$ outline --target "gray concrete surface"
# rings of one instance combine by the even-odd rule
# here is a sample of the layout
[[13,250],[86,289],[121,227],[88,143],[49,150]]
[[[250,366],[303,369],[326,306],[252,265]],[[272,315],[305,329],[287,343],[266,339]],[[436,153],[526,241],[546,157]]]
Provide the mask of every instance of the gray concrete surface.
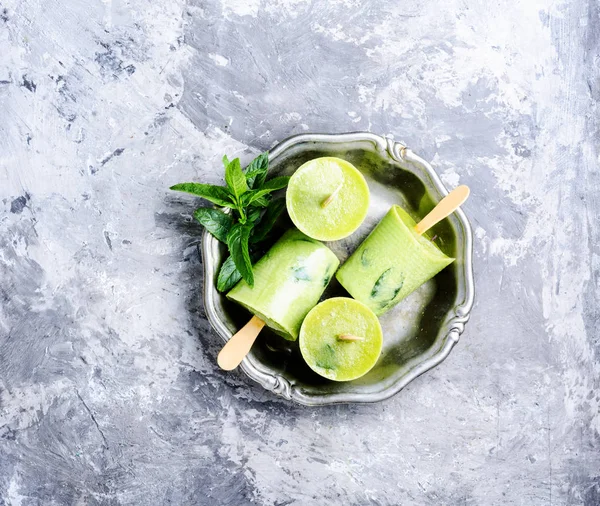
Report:
[[[600,287],[598,131],[600,20],[597,0],[446,0],[422,1],[297,0],[0,0],[0,505],[252,504],[269,505],[600,505]],[[218,341],[205,319],[201,299],[201,265],[195,249],[201,229],[190,220],[191,200],[168,192],[168,185],[190,179],[220,181],[222,154],[248,158],[289,135],[306,131],[338,132],[363,130],[392,135],[432,162],[448,185],[469,184],[473,193],[465,207],[474,227],[477,299],[471,323],[448,360],[382,404],[311,409],[292,405],[260,389],[238,373],[226,374],[215,368]]]

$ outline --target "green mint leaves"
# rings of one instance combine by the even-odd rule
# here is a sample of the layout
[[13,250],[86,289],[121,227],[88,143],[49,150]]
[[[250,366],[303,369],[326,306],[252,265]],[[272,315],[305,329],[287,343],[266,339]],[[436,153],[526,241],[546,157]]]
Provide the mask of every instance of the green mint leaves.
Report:
[[264,184],[268,171],[268,152],[264,152],[254,159],[245,170],[248,185],[252,190],[260,187]]
[[242,171],[239,158],[236,158],[228,164],[225,170],[225,179],[228,188],[232,196],[238,204],[240,198],[248,189],[248,185],[246,179],[246,177]]
[[276,221],[285,208],[286,204],[285,199],[282,198],[273,200],[269,203],[259,223],[254,228],[252,236],[250,240],[253,245],[261,242],[267,238]]
[[232,228],[227,236],[227,245],[231,256],[237,269],[243,278],[250,286],[254,286],[254,279],[249,249],[249,239],[253,226],[249,224],[236,223]]
[[287,186],[290,177],[276,177],[267,181],[268,166],[268,151],[257,156],[243,171],[238,157],[231,162],[225,154],[222,159],[225,170],[225,186],[196,183],[185,183],[174,185],[169,189],[188,193],[205,199],[218,206],[231,209],[229,213],[213,208],[199,208],[194,213],[194,218],[201,224],[216,238],[227,245],[230,255],[221,266],[217,279],[217,289],[223,292],[228,291],[242,278],[251,286],[255,285],[252,267],[252,249],[267,238],[277,219],[285,208],[285,199],[272,199],[272,193]]
[[217,284],[217,288],[220,292],[224,292],[228,291],[239,282],[242,276],[237,269],[232,256],[229,256],[224,262],[221,267],[218,274]]
[[182,183],[173,186],[169,189],[189,193],[203,198],[219,206],[224,207],[235,208],[235,202],[231,200],[230,193],[226,187],[207,184],[193,183]]
[[215,237],[220,241],[226,243],[228,234],[233,226],[233,219],[230,214],[227,214],[219,210],[211,208],[199,208],[193,214],[194,218],[201,224]]

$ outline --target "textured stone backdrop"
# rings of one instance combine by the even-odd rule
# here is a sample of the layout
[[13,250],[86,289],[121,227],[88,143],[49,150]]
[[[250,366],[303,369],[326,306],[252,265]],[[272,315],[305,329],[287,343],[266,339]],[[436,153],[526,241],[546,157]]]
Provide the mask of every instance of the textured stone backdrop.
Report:
[[[599,125],[600,6],[597,0],[335,0],[0,0],[0,505],[136,504],[387,505],[600,505],[600,226]],[[432,162],[449,186],[468,183],[473,193],[465,208],[475,231],[477,301],[470,324],[450,358],[389,401],[375,405],[307,409],[279,400],[236,373],[222,373],[214,363],[220,343],[205,320],[201,298],[201,266],[196,251],[200,228],[190,220],[191,198],[168,193],[167,186],[187,179],[220,182],[222,155],[249,157],[292,134],[307,131],[340,132],[363,130],[392,135]]]

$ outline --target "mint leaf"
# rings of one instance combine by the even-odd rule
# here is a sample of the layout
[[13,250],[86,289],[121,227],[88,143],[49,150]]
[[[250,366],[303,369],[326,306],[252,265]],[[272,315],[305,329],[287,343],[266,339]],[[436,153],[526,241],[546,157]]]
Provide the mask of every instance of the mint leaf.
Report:
[[265,239],[273,227],[276,221],[286,207],[286,202],[284,198],[277,199],[270,202],[260,222],[256,225],[252,234],[251,241],[254,244],[258,243]]
[[254,279],[249,251],[249,237],[252,230],[253,226],[249,224],[243,224],[237,223],[232,227],[227,236],[227,242],[228,248],[237,269],[250,287],[254,287]]
[[229,192],[225,187],[207,184],[195,183],[181,183],[170,187],[171,190],[183,192],[195,195],[203,198],[217,205],[224,207],[236,208],[236,205],[231,200]]
[[218,291],[227,291],[242,278],[251,286],[254,286],[252,263],[260,253],[260,247],[250,254],[250,243],[255,244],[267,238],[275,222],[285,207],[285,199],[272,200],[272,193],[287,187],[289,177],[276,177],[266,182],[269,165],[268,152],[264,152],[256,157],[243,171],[238,157],[231,161],[225,154],[222,159],[225,170],[226,186],[220,186],[197,183],[184,183],[172,186],[172,190],[186,192],[203,198],[219,206],[231,208],[232,212],[228,214],[214,208],[199,208],[194,213],[194,218],[204,226],[206,230],[219,240],[226,243],[230,254],[219,270],[217,285]]
[[281,177],[276,177],[269,180],[262,184],[258,191],[273,191],[281,189],[286,187],[291,177],[285,176],[279,176]]
[[254,224],[260,219],[262,212],[263,211],[259,208],[254,208],[256,207],[249,209],[247,217],[247,221],[253,224]]
[[[281,189],[287,186],[290,178],[286,176],[284,177],[277,177],[270,180],[263,184],[262,188],[255,190],[250,190],[244,194],[241,201],[244,206],[248,206],[274,191]],[[261,206],[265,201],[261,200],[257,205]],[[266,205],[268,205],[268,201],[266,201]]]
[[257,198],[250,204],[250,206],[255,207],[260,207],[264,208],[268,206],[271,200],[270,195],[265,195]]
[[239,158],[236,158],[228,164],[225,170],[225,180],[230,191],[237,201],[239,201],[239,197],[248,190],[248,187],[245,176],[241,168]]
[[268,152],[264,152],[256,157],[245,169],[245,174],[248,186],[252,189],[259,188],[264,182],[266,178],[268,170]]
[[233,225],[233,219],[230,215],[226,214],[219,210],[210,208],[199,208],[193,213],[194,218],[201,224],[215,237],[220,241],[226,243],[227,241],[227,235]]
[[236,267],[232,256],[228,256],[226,260],[223,263],[219,271],[217,281],[217,290],[221,292],[225,292],[230,290],[242,277]]
[[[232,257],[228,256],[221,266],[217,279],[217,287],[218,291],[223,292],[229,291],[241,279],[241,275],[236,267]],[[257,261],[260,255],[254,252],[251,256],[252,261]]]
[[[250,190],[243,195],[240,202],[243,207],[249,206],[257,201],[264,202],[263,198],[271,192],[270,190],[262,191],[264,190]],[[259,202],[257,206],[261,207]],[[265,203],[268,204],[268,201]]]

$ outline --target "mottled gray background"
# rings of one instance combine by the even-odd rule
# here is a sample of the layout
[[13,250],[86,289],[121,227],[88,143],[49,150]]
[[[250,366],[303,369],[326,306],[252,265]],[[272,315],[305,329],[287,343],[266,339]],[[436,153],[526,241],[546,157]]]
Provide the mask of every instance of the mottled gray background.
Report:
[[[600,9],[598,0],[273,0],[0,0],[0,505],[250,504],[271,505],[596,505],[600,504],[600,230],[599,121]],[[306,131],[340,132],[362,129],[395,136],[432,163],[449,187],[464,182],[473,189],[465,208],[474,228],[477,298],[472,318],[458,346],[441,366],[421,377],[393,399],[380,404],[313,409],[291,405],[260,389],[239,373],[222,373],[214,364],[220,343],[205,319],[201,297],[201,265],[196,250],[200,228],[190,220],[191,199],[167,192],[167,186],[188,179],[220,181],[222,154],[248,158],[289,135]]]

